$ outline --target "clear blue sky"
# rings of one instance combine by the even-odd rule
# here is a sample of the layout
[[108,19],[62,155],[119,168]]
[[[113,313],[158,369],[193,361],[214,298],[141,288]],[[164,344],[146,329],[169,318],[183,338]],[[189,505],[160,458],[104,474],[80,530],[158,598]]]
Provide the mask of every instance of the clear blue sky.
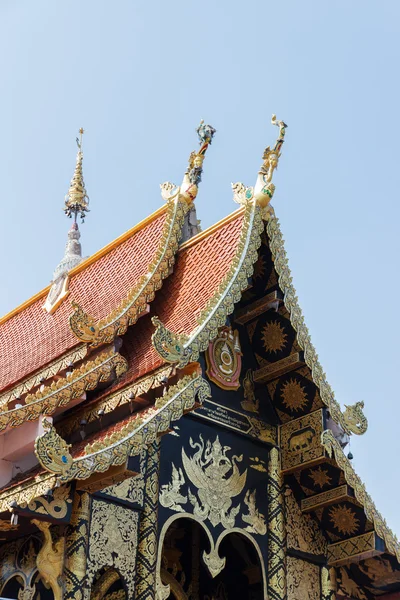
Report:
[[0,164],[2,288],[0,296],[0,314],[6,313],[46,285],[63,253],[69,223],[61,211],[74,166],[77,129],[85,126],[84,173],[92,210],[81,229],[84,254],[88,256],[162,205],[158,184],[168,179],[179,184],[190,151],[196,147],[195,129],[201,117],[219,130],[207,155],[197,207],[204,228],[233,211],[231,180],[253,185],[264,147],[275,140],[277,130],[269,124],[273,111],[289,125],[277,176],[274,204],[286,241],[294,281],[315,346],[339,401],[348,404],[363,398],[370,423],[368,434],[351,442],[355,466],[390,525],[400,535],[398,446],[400,323],[397,310],[400,287],[399,258],[399,52],[400,6],[399,1],[337,0],[236,1],[104,1],[2,0],[0,7],[1,140]]

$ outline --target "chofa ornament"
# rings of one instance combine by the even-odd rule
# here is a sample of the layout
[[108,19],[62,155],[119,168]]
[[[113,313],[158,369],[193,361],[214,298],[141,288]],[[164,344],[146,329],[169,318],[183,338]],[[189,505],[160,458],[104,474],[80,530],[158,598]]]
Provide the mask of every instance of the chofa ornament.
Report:
[[244,204],[254,199],[257,204],[263,209],[264,217],[267,218],[271,214],[271,210],[268,206],[272,198],[275,191],[275,186],[272,182],[273,174],[278,165],[279,160],[287,126],[283,121],[278,121],[275,115],[272,115],[271,123],[279,127],[279,136],[272,150],[269,146],[264,150],[263,157],[263,163],[260,168],[255,186],[253,187],[247,187],[242,183],[235,183],[231,185],[234,193],[234,201],[240,204]]
[[222,327],[219,331],[218,336],[215,340],[211,342],[206,352],[207,370],[207,377],[222,389],[231,390],[237,390],[240,386],[239,378],[241,370],[241,357],[242,355],[238,331],[228,327]]

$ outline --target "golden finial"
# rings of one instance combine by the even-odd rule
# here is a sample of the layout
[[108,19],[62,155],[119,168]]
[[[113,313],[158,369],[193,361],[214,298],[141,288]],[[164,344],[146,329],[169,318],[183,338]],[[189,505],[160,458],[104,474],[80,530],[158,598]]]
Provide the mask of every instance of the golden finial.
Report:
[[65,197],[64,213],[71,218],[73,214],[75,222],[79,213],[83,222],[87,212],[88,212],[89,198],[86,192],[83,177],[82,164],[83,160],[82,143],[82,137],[84,133],[84,129],[82,127],[78,130],[80,135],[76,139],[78,150],[76,161],[76,165],[73,177],[71,181],[68,193]]

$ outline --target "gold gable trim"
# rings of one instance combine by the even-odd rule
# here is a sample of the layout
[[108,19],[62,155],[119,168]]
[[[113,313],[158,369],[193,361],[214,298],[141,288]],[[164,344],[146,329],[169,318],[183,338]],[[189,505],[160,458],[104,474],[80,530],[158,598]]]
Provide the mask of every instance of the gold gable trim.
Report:
[[385,520],[377,509],[371,497],[367,492],[365,486],[360,478],[356,473],[354,469],[339,443],[335,438],[331,430],[327,430],[322,433],[321,442],[330,457],[334,457],[338,466],[343,470],[346,482],[353,488],[356,500],[363,506],[367,519],[373,523],[376,534],[384,540],[388,552],[394,555],[399,562],[400,560],[400,546],[396,537],[388,526]]
[[0,407],[3,407],[23,394],[27,393],[34,387],[38,386],[42,381],[52,377],[69,366],[84,358],[87,353],[87,346],[82,345],[77,348],[64,354],[59,358],[52,362],[42,369],[34,374],[24,379],[18,384],[2,394],[0,394]]
[[335,397],[332,389],[327,380],[310,337],[298,300],[295,289],[292,283],[292,278],[285,249],[284,242],[278,219],[272,215],[267,224],[267,233],[269,238],[271,251],[275,269],[279,277],[279,285],[284,295],[284,303],[290,315],[291,323],[297,334],[297,341],[300,347],[304,352],[304,359],[311,372],[314,383],[319,389],[321,399],[328,408],[332,417],[343,429],[348,434],[363,434],[367,430],[368,422],[362,411],[363,403],[359,402],[352,406],[346,407],[346,412],[342,413],[340,406]]
[[255,201],[248,201],[245,205],[242,228],[236,252],[229,270],[211,299],[198,318],[198,326],[188,335],[175,333],[166,328],[157,317],[153,317],[152,322],[157,328],[152,337],[152,342],[155,349],[164,360],[171,363],[176,363],[179,368],[183,368],[190,362],[196,361],[202,351],[206,350],[210,342],[217,336],[219,327],[225,324],[227,316],[233,312],[235,303],[239,301],[242,293],[248,286],[248,278],[253,274],[253,267],[258,257],[258,249],[261,244],[260,236],[264,228],[262,216],[262,210]]
[[181,235],[184,218],[189,209],[189,205],[178,197],[167,204],[167,214],[158,248],[152,261],[148,268],[146,273],[130,291],[120,305],[104,318],[97,322],[91,317],[77,304],[73,302],[74,312],[70,318],[70,326],[72,331],[78,339],[89,344],[94,347],[110,342],[118,335],[125,333],[126,329],[137,321],[140,315],[146,311],[147,304],[153,300],[156,292],[162,286],[162,282],[168,275],[175,261],[175,257]]
[[[59,482],[67,482],[75,479],[82,480],[89,478],[92,474],[105,472],[111,467],[123,464],[129,456],[134,456],[141,452],[144,446],[151,444],[162,434],[167,433],[172,422],[181,418],[184,413],[194,409],[197,403],[201,403],[211,395],[210,385],[197,373],[184,377],[165,394],[156,400],[155,406],[144,414],[140,413],[119,431],[113,433],[98,441],[86,446],[84,456],[73,459],[71,466],[65,474],[58,477]],[[54,427],[38,439],[43,450],[46,446],[46,436],[48,436],[49,444],[54,445]],[[65,442],[60,438],[60,447],[65,447]],[[47,468],[49,469],[54,462],[53,457]],[[46,455],[42,451],[42,456]]]
[[112,349],[98,355],[94,360],[86,362],[68,376],[63,377],[33,394],[28,394],[25,399],[25,405],[0,413],[0,432],[9,427],[17,427],[27,421],[36,421],[42,414],[51,415],[57,408],[68,405],[72,400],[80,397],[84,392],[95,388],[99,381],[106,381],[114,369],[117,376],[125,372],[128,366],[126,360]]
[[165,378],[169,378],[173,370],[173,366],[168,366],[160,369],[151,374],[141,378],[130,385],[118,390],[104,398],[92,403],[90,406],[84,407],[69,418],[57,425],[58,433],[64,437],[68,437],[73,431],[77,429],[82,419],[88,424],[99,419],[98,410],[103,410],[105,414],[113,412],[115,408],[133,401],[134,403],[134,398],[146,393],[151,389],[160,386]]

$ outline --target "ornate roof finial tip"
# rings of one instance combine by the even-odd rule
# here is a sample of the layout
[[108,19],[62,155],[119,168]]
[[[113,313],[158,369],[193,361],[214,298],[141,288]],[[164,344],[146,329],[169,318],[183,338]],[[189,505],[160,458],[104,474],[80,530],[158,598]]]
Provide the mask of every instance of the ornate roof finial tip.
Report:
[[83,176],[82,165],[83,160],[82,145],[82,136],[85,130],[81,127],[79,130],[80,137],[76,139],[78,150],[75,169],[73,177],[71,181],[68,193],[65,197],[64,213],[69,217],[74,216],[74,221],[76,222],[79,213],[83,223],[87,212],[88,212],[89,198],[86,192]]

